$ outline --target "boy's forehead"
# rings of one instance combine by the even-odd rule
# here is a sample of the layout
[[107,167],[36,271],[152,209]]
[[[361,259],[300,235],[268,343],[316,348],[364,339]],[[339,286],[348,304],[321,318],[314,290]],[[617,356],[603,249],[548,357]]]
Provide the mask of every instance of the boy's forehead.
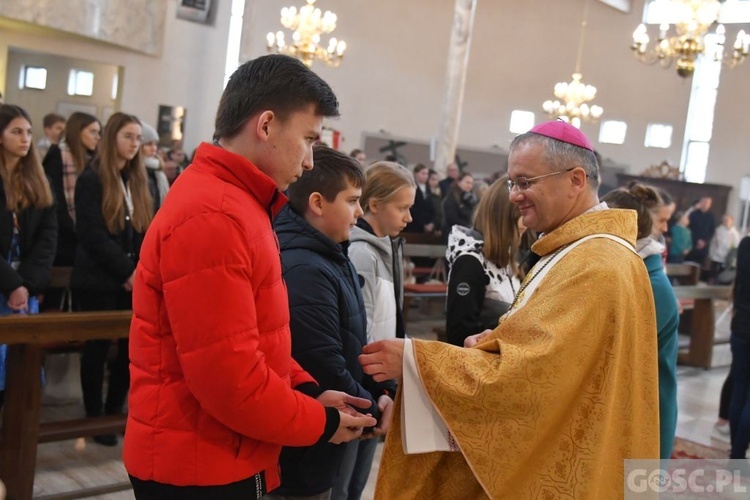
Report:
[[339,195],[343,195],[348,197],[353,196],[361,196],[362,190],[362,186],[355,186],[351,180],[347,178],[345,181],[345,186],[343,190],[339,192]]

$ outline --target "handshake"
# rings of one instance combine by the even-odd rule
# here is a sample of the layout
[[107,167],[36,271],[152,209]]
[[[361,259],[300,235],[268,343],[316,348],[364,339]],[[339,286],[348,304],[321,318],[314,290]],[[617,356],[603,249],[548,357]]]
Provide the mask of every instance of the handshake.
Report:
[[371,437],[385,434],[389,428],[393,406],[393,400],[385,394],[378,399],[378,407],[381,413],[380,424],[372,415],[359,413],[355,408],[366,409],[371,406],[370,400],[352,396],[341,391],[327,390],[316,399],[324,406],[338,408],[340,419],[338,429],[328,442],[335,444],[341,444],[359,438],[365,428],[375,427]]

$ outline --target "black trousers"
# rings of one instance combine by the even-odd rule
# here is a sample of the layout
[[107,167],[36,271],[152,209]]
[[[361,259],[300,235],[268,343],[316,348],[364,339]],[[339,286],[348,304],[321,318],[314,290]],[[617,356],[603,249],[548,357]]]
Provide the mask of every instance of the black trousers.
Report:
[[262,499],[266,492],[265,475],[261,472],[247,479],[225,485],[213,486],[177,486],[151,481],[145,481],[129,475],[136,500],[213,500],[217,499],[228,500],[238,499],[247,500],[253,499],[257,500]]
[[729,410],[731,401],[731,397],[733,390],[733,379],[731,367],[730,369],[721,390],[719,412],[719,419],[729,420]]
[[[128,343],[128,339],[117,339],[117,355],[110,368],[109,386],[105,403],[103,396],[103,390],[105,371],[109,351],[112,346],[112,341],[108,339],[87,341],[82,351],[80,372],[84,405],[88,417],[104,415],[122,414],[130,383]],[[132,308],[132,294],[124,290],[115,292],[94,291],[77,289],[73,291],[75,311],[101,311],[128,310]]]

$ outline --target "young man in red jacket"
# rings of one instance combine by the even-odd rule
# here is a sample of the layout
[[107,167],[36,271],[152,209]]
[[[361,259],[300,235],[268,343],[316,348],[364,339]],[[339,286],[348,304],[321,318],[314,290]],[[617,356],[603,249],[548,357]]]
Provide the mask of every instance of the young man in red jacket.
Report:
[[192,165],[179,177],[150,227],[143,244],[134,285],[133,316],[130,335],[131,389],[123,459],[138,499],[204,499],[259,498],[279,485],[278,458],[282,446],[307,446],[320,442],[342,443],[358,437],[364,427],[375,425],[375,418],[358,414],[351,406],[368,408],[371,402],[334,391],[324,391],[291,357],[287,290],[282,279],[278,244],[270,223],[287,201],[282,191],[313,166],[312,145],[318,139],[324,116],[338,116],[338,101],[328,85],[296,59],[272,54],[243,64],[230,78],[217,112],[214,144],[200,144]]

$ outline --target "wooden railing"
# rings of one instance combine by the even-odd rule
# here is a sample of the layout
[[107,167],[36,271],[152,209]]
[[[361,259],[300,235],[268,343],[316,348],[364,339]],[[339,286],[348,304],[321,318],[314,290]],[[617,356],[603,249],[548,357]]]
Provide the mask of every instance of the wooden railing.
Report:
[[712,358],[715,334],[715,300],[728,300],[731,292],[731,287],[727,286],[675,286],[674,291],[678,299],[692,299],[694,303],[692,310],[692,319],[690,323],[690,336],[688,352],[678,354],[678,363],[685,365],[710,369],[712,364]]
[[[112,312],[60,313],[48,313],[36,315],[16,315],[0,317],[0,344],[8,344],[6,363],[6,386],[2,428],[0,432],[0,478],[5,483],[9,500],[30,500],[32,496],[38,443],[122,431],[125,423],[124,417],[99,417],[40,424],[41,402],[41,372],[44,344],[51,342],[73,342],[97,339],[114,339],[128,337],[132,311],[117,311]],[[119,483],[98,488],[91,488],[79,491],[76,497],[91,496],[129,488],[129,483]],[[64,498],[72,498],[66,493]]]

